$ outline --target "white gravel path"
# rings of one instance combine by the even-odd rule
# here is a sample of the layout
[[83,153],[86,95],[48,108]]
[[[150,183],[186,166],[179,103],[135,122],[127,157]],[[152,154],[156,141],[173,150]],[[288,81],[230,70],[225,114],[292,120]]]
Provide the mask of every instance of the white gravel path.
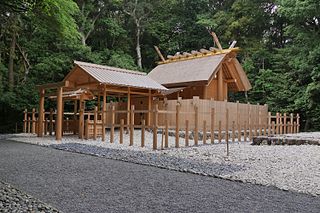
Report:
[[[164,150],[152,151],[152,133],[146,132],[146,148],[140,148],[140,131],[136,131],[134,146],[128,147],[129,135],[124,136],[125,145],[118,144],[118,133],[115,134],[115,143],[111,144],[108,141],[108,134],[106,142],[90,140],[81,140],[74,136],[65,136],[61,142],[54,141],[54,137],[37,138],[35,135],[27,134],[22,134],[10,135],[11,140],[41,145],[64,144],[76,143],[96,146],[106,148],[117,151],[117,153],[122,150],[126,155],[130,155],[130,152],[143,151],[143,153],[156,155],[162,167],[214,176],[216,176],[227,179],[277,187],[284,190],[289,190],[301,192],[319,196],[320,194],[320,146],[305,145],[297,146],[252,146],[248,142],[230,143],[230,156],[226,157],[226,146],[224,143],[211,145],[201,145],[197,147],[183,147],[184,143],[184,139],[180,137],[180,146],[183,148],[171,148]],[[181,165],[168,163],[160,158],[165,159],[173,159]],[[170,147],[174,147],[174,137],[169,137]],[[158,147],[161,148],[161,135],[158,135]],[[140,161],[144,164],[147,164],[144,159]],[[159,165],[156,163],[150,163],[150,165]],[[187,168],[182,170],[180,165]],[[320,133],[313,133],[313,135],[320,135]],[[190,139],[190,146],[194,142]],[[192,162],[192,167],[188,166],[189,163]],[[202,144],[201,140],[198,144]],[[131,161],[137,162],[135,159]],[[212,169],[213,165],[216,168]]]

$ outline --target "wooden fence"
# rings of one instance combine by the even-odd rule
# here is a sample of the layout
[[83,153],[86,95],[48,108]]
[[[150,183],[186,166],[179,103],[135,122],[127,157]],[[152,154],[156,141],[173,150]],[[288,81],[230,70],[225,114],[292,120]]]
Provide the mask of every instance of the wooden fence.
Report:
[[[251,141],[253,136],[293,133],[299,132],[299,115],[291,115],[277,113],[273,115],[269,112],[266,105],[257,105],[208,100],[201,100],[195,98],[191,100],[185,100],[163,101],[155,103],[152,111],[144,110],[137,110],[133,104],[129,110],[117,109],[118,103],[108,104],[106,112],[98,111],[97,106],[94,111],[74,113],[64,113],[63,133],[68,133],[79,134],[79,138],[88,139],[95,139],[99,137],[104,141],[106,137],[104,129],[108,128],[110,132],[110,143],[114,142],[115,129],[119,129],[119,143],[123,143],[123,134],[128,133],[130,139],[129,144],[133,146],[134,140],[134,129],[141,129],[141,146],[145,146],[145,138],[146,130],[152,130],[153,134],[153,149],[157,149],[158,145],[158,133],[161,132],[164,139],[164,148],[169,147],[169,132],[176,137],[174,147],[179,147],[180,141],[180,135],[184,135],[185,146],[193,145],[197,145],[202,142],[204,145],[209,139],[210,143],[225,141]],[[29,133],[37,133],[37,113],[34,108],[30,113],[25,110],[24,117],[24,132]],[[55,128],[55,119],[56,113],[52,110],[45,112],[44,127],[44,133],[52,135]],[[150,120],[150,125],[147,125],[148,115],[151,115]],[[190,139],[193,139],[193,144],[190,144]],[[105,122],[101,119],[106,116]]]

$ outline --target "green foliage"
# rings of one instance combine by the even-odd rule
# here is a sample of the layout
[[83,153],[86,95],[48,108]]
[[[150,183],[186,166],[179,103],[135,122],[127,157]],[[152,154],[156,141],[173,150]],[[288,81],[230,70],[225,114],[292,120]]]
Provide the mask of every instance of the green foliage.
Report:
[[[300,113],[305,130],[320,130],[320,34],[319,17],[320,5],[317,0],[225,0],[218,1],[198,0],[167,0],[155,1],[145,0],[141,1],[129,0],[45,0],[41,1],[31,0],[1,0],[0,5],[0,120],[3,121],[0,126],[0,132],[12,129],[15,121],[21,121],[21,110],[38,106],[38,94],[35,85],[62,80],[70,70],[74,60],[79,60],[136,70],[138,69],[136,62],[137,27],[140,27],[140,42],[143,67],[146,72],[151,70],[159,59],[152,46],[158,45],[164,55],[173,54],[179,51],[189,51],[213,46],[212,38],[207,31],[212,29],[218,35],[223,47],[227,48],[232,40],[237,40],[237,44],[242,50],[238,56],[254,88],[246,96],[242,93],[231,94],[231,100],[248,101],[252,103],[268,104],[271,111],[291,112]],[[17,36],[16,48],[13,55],[14,67],[14,87],[11,92],[8,88],[8,69],[10,53],[10,45],[15,32]]]

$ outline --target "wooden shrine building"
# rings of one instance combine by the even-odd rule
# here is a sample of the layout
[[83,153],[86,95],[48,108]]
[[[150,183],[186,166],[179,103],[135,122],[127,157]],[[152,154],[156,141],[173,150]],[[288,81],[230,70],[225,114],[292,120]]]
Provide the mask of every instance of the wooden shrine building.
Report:
[[[78,133],[81,134],[83,130],[84,117],[83,116],[85,100],[97,99],[99,109],[102,113],[101,117],[103,130],[106,117],[107,96],[126,99],[127,103],[127,111],[129,111],[132,99],[144,97],[147,101],[146,105],[151,113],[151,104],[153,97],[164,95],[160,92],[168,90],[166,88],[149,77],[145,73],[112,67],[76,61],[74,61],[75,65],[62,82],[45,84],[38,86],[40,91],[40,95],[38,123],[38,136],[43,137],[44,109],[44,105],[45,97],[56,99],[57,105],[57,109],[55,122],[56,130],[56,139],[61,141],[63,129],[64,101],[74,101],[74,113],[79,115],[79,120],[75,119],[78,123],[79,130]],[[150,125],[150,114],[148,114],[147,119],[148,125]],[[129,120],[129,112],[127,118],[127,123]],[[49,93],[45,90],[50,90],[50,93]],[[56,92],[51,92],[52,90],[56,90]]]
[[177,97],[181,97],[184,99],[192,99],[193,96],[198,96],[202,99],[212,99],[220,101],[227,100],[229,91],[234,92],[247,91],[251,89],[251,85],[242,67],[236,57],[239,48],[233,48],[222,50],[218,50],[215,48],[210,48],[210,50],[202,49],[199,51],[193,51],[190,53],[185,52],[182,54],[178,53],[173,56],[168,56],[168,60],[162,57],[162,61],[150,72],[148,76],[170,90],[165,92],[168,99],[177,99]]

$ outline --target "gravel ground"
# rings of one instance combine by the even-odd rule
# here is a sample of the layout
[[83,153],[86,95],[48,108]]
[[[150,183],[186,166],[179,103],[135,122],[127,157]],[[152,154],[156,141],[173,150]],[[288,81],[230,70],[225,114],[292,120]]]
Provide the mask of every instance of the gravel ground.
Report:
[[[211,145],[203,145],[196,147],[174,148],[158,151],[152,151],[150,140],[146,147],[142,148],[137,145],[130,147],[126,144],[121,146],[117,141],[113,144],[106,142],[87,140],[80,140],[75,137],[65,137],[61,143],[57,143],[52,137],[38,138],[32,135],[16,135],[13,140],[23,141],[29,143],[44,145],[50,145],[54,148],[106,157],[107,158],[121,160],[176,170],[217,177],[251,183],[269,186],[274,186],[281,189],[294,191],[311,194],[316,196],[320,196],[320,146],[303,145],[299,146],[252,146],[244,142],[230,144],[230,155],[226,158],[226,146],[224,143]],[[174,137],[169,137],[170,144],[174,145]],[[135,138],[139,138],[139,131],[136,131]],[[147,138],[152,137],[152,133],[148,133]],[[129,141],[125,139],[125,144]],[[314,136],[319,133],[313,133]]]
[[12,142],[0,141],[0,179],[13,184],[22,190],[65,212],[291,212],[319,212],[320,206],[320,199],[309,195],[299,193],[282,191],[275,188],[242,183],[172,171],[98,157],[68,152],[37,146],[31,146],[27,144]]
[[15,188],[9,184],[0,181],[0,212],[7,213],[33,212],[46,213],[55,213],[59,212],[58,210],[48,205],[29,195]]

